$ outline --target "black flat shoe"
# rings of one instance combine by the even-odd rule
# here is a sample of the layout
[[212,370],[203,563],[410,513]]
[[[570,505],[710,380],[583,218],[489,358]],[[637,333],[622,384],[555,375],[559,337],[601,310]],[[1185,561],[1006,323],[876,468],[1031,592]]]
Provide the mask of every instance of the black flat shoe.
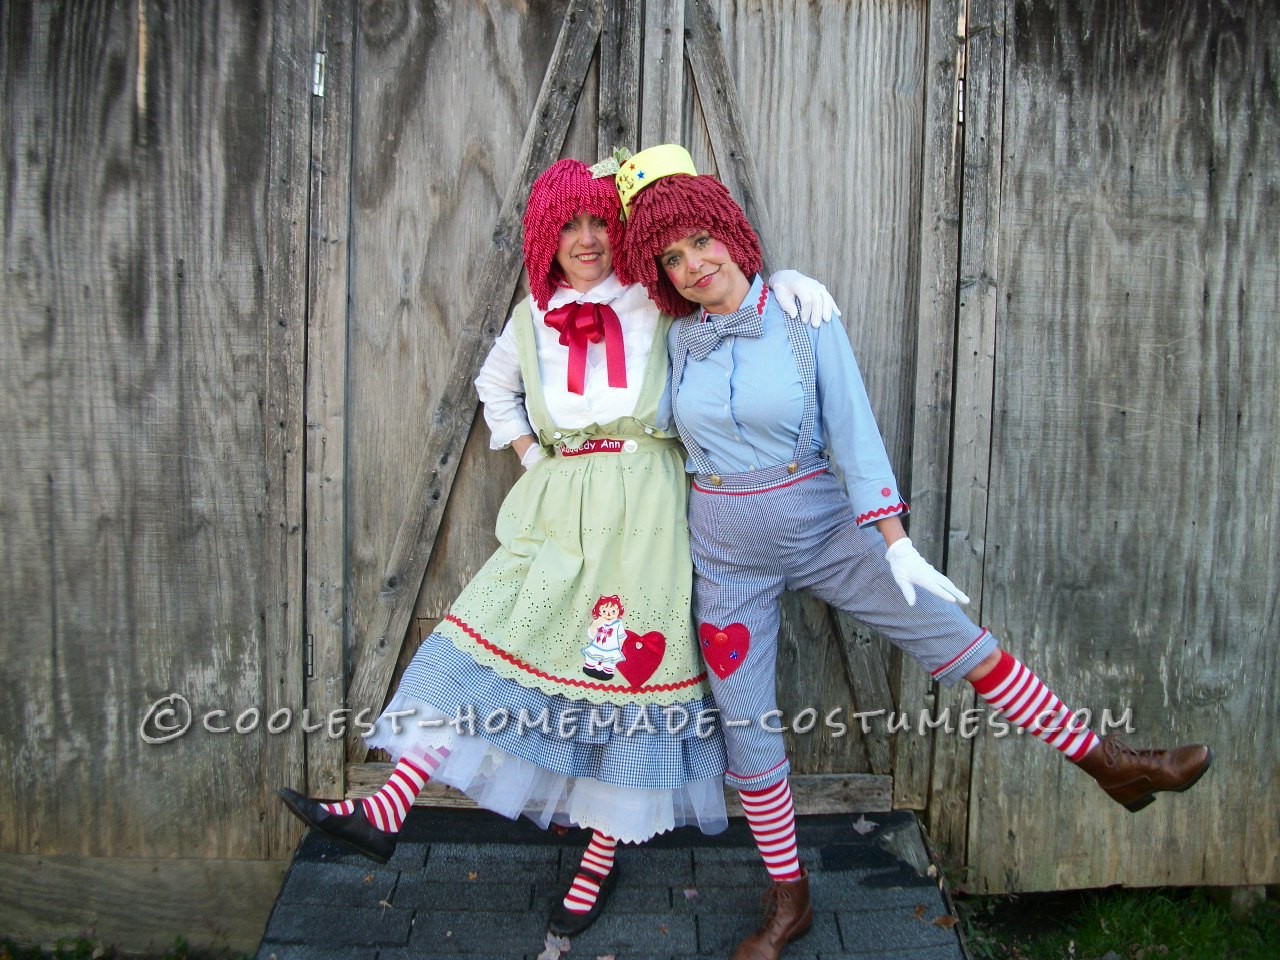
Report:
[[291,812],[313,829],[381,864],[386,864],[396,849],[397,835],[383,831],[372,825],[365,816],[361,802],[356,802],[354,812],[344,816],[332,813],[325,809],[319,801],[310,799],[289,788],[279,788],[278,794]]
[[[570,911],[564,905],[562,897],[556,901],[551,910],[548,923],[548,932],[560,937],[572,937],[586,930],[596,920],[603,910],[615,885],[619,871],[616,862],[613,869],[600,883],[600,889],[595,902],[589,911],[582,913]],[[580,871],[586,873],[591,871]]]

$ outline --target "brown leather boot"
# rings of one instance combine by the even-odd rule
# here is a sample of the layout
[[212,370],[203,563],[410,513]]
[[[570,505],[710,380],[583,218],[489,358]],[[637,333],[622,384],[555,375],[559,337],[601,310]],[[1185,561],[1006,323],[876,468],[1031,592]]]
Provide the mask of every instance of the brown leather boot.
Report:
[[809,892],[809,875],[802,863],[800,879],[775,883],[761,896],[765,909],[765,921],[762,927],[739,944],[733,956],[733,960],[778,960],[784,947],[809,932],[813,917]]
[[1161,791],[1183,791],[1191,787],[1208,769],[1213,759],[1212,751],[1205,745],[1184,745],[1171,750],[1138,750],[1130,747],[1114,736],[1106,736],[1077,766],[1095,779],[1107,794],[1131,812],[1136,812],[1154,801],[1154,794]]

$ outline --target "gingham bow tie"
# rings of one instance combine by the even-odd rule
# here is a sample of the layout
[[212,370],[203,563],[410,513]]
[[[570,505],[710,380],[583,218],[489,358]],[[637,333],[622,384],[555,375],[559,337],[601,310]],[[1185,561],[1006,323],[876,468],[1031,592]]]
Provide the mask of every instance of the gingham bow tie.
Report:
[[737,336],[759,338],[763,332],[763,324],[761,310],[755,305],[750,305],[731,314],[714,316],[705,315],[702,321],[687,328],[686,338],[689,354],[696,360],[701,360],[713,352],[726,336]]

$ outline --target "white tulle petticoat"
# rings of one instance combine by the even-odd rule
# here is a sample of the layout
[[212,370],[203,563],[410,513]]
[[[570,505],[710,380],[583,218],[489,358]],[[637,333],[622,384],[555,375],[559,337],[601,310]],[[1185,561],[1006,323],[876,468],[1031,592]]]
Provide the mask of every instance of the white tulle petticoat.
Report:
[[426,749],[444,747],[450,751],[431,779],[459,790],[482,807],[513,819],[523,814],[545,829],[552,823],[598,830],[625,843],[639,843],[680,826],[695,826],[707,834],[719,833],[727,827],[723,782],[720,776],[691,780],[674,789],[650,789],[610,784],[590,777],[570,776],[546,769],[490,743],[486,738],[457,730],[454,716],[398,692],[367,740],[370,747],[387,751],[396,761],[403,757],[420,760]]

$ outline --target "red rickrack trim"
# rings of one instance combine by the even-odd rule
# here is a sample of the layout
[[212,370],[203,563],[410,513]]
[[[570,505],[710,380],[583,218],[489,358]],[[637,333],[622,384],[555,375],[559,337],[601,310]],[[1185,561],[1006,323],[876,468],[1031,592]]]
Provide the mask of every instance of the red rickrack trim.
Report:
[[706,680],[707,675],[705,671],[690,679],[675,683],[663,684],[627,689],[615,685],[558,677],[540,670],[489,642],[469,626],[450,613],[444,619],[456,626],[483,648],[516,667],[541,679],[552,681],[558,684],[585,689],[638,694],[672,692],[698,685]]
[[860,526],[868,522],[886,518],[887,517],[898,515],[906,511],[907,507],[905,503],[900,501],[896,506],[882,508],[865,513],[856,517],[855,523]]

